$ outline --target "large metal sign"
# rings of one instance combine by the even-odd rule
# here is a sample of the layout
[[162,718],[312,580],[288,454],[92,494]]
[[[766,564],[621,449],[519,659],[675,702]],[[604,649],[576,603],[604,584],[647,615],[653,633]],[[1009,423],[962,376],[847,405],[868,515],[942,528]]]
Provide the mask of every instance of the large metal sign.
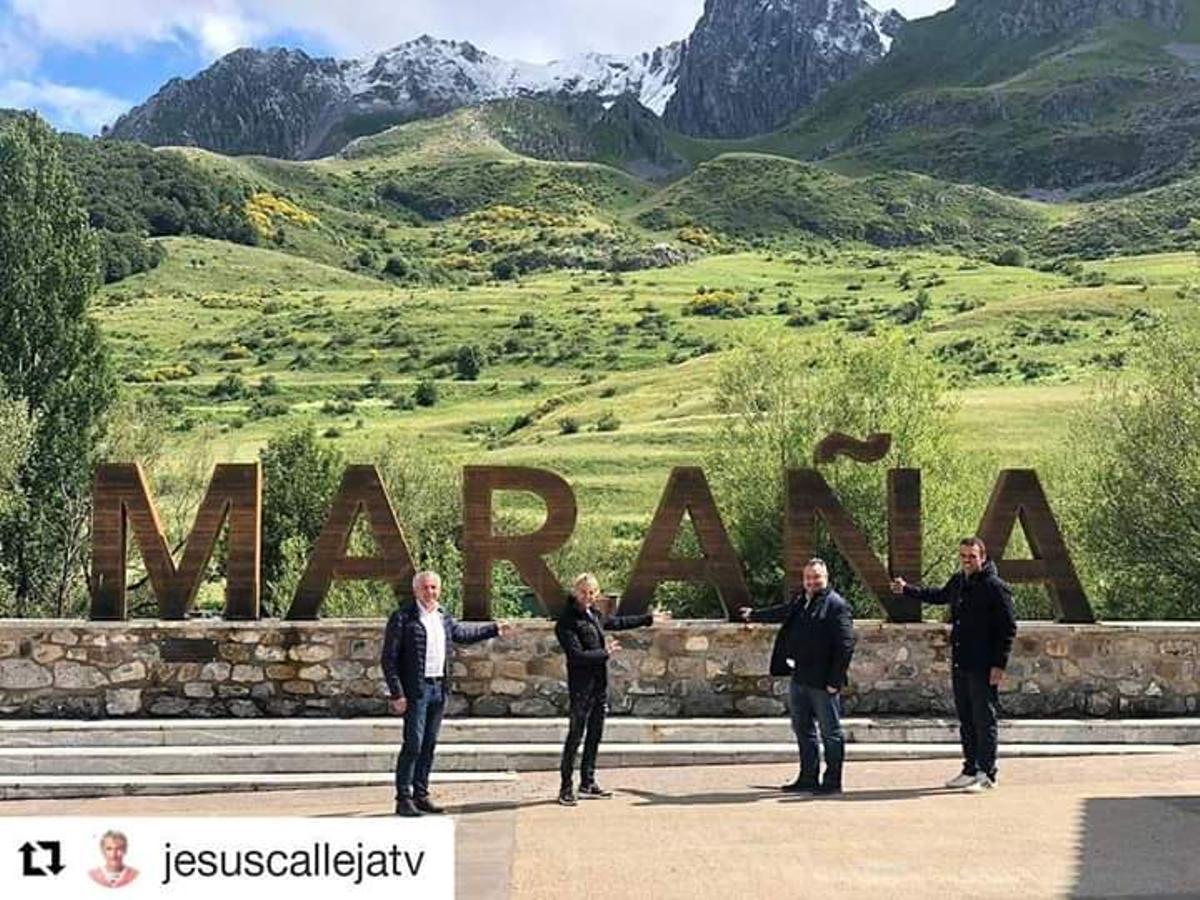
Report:
[[[195,598],[226,522],[226,619],[252,620],[260,617],[262,471],[257,463],[218,465],[177,565],[172,555],[138,463],[101,465],[95,478],[91,619],[125,620],[127,542],[130,531],[140,551],[163,619],[184,619]],[[567,594],[545,559],[569,541],[578,515],[573,489],[559,474],[537,468],[471,465],[464,470],[464,617],[474,619],[490,618],[492,569],[499,561],[511,562],[549,616],[558,614]],[[920,622],[920,603],[890,593],[891,577],[919,581],[922,571],[921,477],[919,470],[899,468],[887,471],[888,559],[880,560],[819,469],[801,468],[786,471],[784,565],[789,591],[799,588],[804,563],[815,554],[820,522],[866,589],[878,599],[890,622]],[[670,580],[713,584],[731,618],[751,600],[742,568],[702,469],[682,466],[672,470],[621,600],[621,612],[641,613],[651,605],[657,586]],[[331,584],[342,579],[372,579],[390,584],[400,595],[408,595],[415,563],[376,467],[356,464],[347,469],[289,609],[288,620],[315,620]],[[1032,470],[1004,470],[999,475],[977,531],[1007,582],[1043,584],[1048,589],[1059,621],[1077,623],[1095,620],[1038,475]],[[498,491],[524,491],[538,496],[546,506],[546,521],[536,532],[522,535],[495,534],[492,502]],[[821,443],[815,458],[823,464],[842,454],[867,464],[881,460],[891,444],[888,435],[873,435],[862,443],[836,433]],[[373,536],[377,553],[366,557],[348,555],[349,536],[361,517]],[[687,515],[697,534],[700,556],[691,559],[671,554]],[[1018,523],[1033,554],[1027,561],[1003,558]]]

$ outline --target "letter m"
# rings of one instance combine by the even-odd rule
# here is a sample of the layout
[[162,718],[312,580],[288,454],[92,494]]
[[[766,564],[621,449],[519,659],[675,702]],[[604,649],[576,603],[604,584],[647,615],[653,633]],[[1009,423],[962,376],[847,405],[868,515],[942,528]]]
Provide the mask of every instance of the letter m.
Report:
[[224,523],[229,520],[226,567],[226,619],[258,619],[260,596],[261,511],[261,467],[257,464],[217,464],[177,566],[167,542],[159,516],[150,496],[139,464],[105,464],[98,467],[93,486],[92,572],[90,578],[92,620],[123,620],[127,618],[126,589],[127,537],[131,528],[140,551],[162,619],[183,619],[193,605]]

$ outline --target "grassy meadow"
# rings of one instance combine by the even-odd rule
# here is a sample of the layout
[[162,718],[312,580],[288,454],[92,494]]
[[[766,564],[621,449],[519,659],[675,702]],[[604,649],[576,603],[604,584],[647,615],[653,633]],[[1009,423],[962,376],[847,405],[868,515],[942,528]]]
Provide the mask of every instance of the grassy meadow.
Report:
[[[129,396],[156,398],[154,426],[166,431],[155,489],[164,494],[217,461],[254,461],[272,436],[304,424],[352,461],[370,462],[392,448],[409,448],[448,463],[528,465],[556,470],[574,486],[579,503],[579,556],[631,557],[674,465],[704,465],[722,422],[715,392],[730,351],[759,336],[782,337],[820,361],[885,329],[901,329],[915,355],[938,359],[953,386],[959,444],[989,467],[1034,466],[1042,470],[1053,502],[1059,462],[1075,452],[1066,435],[1071,416],[1106,378],[1123,378],[1138,336],[1162,322],[1196,319],[1200,263],[1192,251],[1131,255],[1093,254],[1130,222],[1148,227],[1173,213],[1170,199],[1150,191],[1132,210],[1098,203],[1042,203],[906,172],[857,173],[757,152],[724,152],[668,182],[649,182],[606,163],[536,160],[511,150],[514,109],[483,107],[406,125],[358,140],[336,157],[302,163],[180,150],[194,174],[241,190],[258,245],[192,236],[156,237],[166,256],[157,267],[105,286],[92,306]],[[535,497],[504,495],[498,509],[532,525],[541,513]],[[175,529],[190,525],[190,512],[171,496]],[[991,482],[969,487],[982,513]],[[220,605],[215,582],[204,595]]]
[[[822,353],[834,342],[861,340],[882,326],[906,322],[915,295],[925,294],[920,318],[904,324],[918,352],[942,359],[958,387],[957,423],[966,446],[1003,464],[1034,464],[1061,449],[1067,419],[1098,379],[1119,372],[1138,332],[1159,319],[1194,319],[1197,259],[1186,253],[1113,259],[1089,265],[1083,279],[924,251],[834,250],[719,254],[674,267],[627,273],[557,271],[467,286],[399,286],[274,250],[192,238],[170,238],[162,266],[104,289],[94,308],[130,390],[160,396],[171,413],[172,453],[205,452],[225,461],[252,460],[273,433],[305,421],[353,458],[367,459],[378,442],[421,443],[462,462],[537,465],[559,471],[576,486],[583,516],[600,522],[647,522],[671,465],[701,463],[718,417],[712,390],[723,352],[759,332],[778,333]],[[456,375],[456,351],[463,345],[478,346],[484,361],[475,381]],[[420,381],[436,385],[437,402],[425,408],[411,401]]]

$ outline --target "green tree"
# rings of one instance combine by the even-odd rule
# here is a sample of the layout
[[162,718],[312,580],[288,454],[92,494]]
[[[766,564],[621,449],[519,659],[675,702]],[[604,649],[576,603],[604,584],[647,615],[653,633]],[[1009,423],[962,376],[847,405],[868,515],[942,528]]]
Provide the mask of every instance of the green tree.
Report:
[[458,348],[456,355],[456,370],[458,378],[462,380],[474,381],[478,379],[483,365],[482,353],[476,345],[463,345]]
[[19,477],[24,503],[4,521],[0,534],[3,561],[11,578],[17,614],[63,615],[82,599],[90,482],[104,428],[104,416],[116,397],[116,386],[98,330],[86,312],[99,278],[97,243],[76,187],[61,159],[58,138],[50,128],[33,114],[20,114],[0,128],[0,385],[8,396],[24,403],[35,423],[30,451]]
[[430,379],[422,379],[417,385],[414,390],[413,399],[418,406],[429,407],[436,405],[438,398],[438,392],[436,384]]
[[996,265],[1008,267],[1024,267],[1028,265],[1029,258],[1026,250],[1022,247],[1018,245],[1010,245],[1002,250],[997,255],[994,261]]
[[285,609],[291,598],[280,587],[287,561],[306,560],[320,532],[343,473],[345,462],[340,451],[321,442],[310,425],[287,431],[271,439],[260,455],[263,471],[262,565],[268,604],[275,613]]
[[[32,444],[34,424],[23,402],[0,397],[0,520],[13,515],[21,508],[24,500],[21,486],[20,477]],[[15,598],[10,586],[9,571],[0,569],[0,616],[14,613]]]
[[1073,421],[1063,452],[1063,516],[1067,537],[1098,612],[1108,618],[1200,619],[1200,578],[1191,549],[1200,546],[1200,428],[1200,333],[1161,328],[1147,334],[1124,378],[1108,382]]
[[[718,374],[717,402],[724,419],[705,465],[716,497],[744,565],[753,595],[763,601],[779,599],[782,587],[782,529],[786,468],[812,467],[815,445],[835,430],[860,439],[878,431],[892,434],[892,448],[883,463],[866,465],[842,458],[820,469],[881,557],[886,559],[886,467],[912,467],[922,469],[927,571],[949,569],[958,538],[975,524],[990,485],[963,477],[968,465],[955,444],[951,427],[955,406],[944,372],[896,329],[869,340],[838,339],[813,347],[785,336],[759,339],[729,354]],[[878,614],[876,605],[856,582],[849,567],[825,538],[819,551],[830,563],[834,580],[862,614]]]
[[34,434],[34,423],[23,401],[0,398],[0,516],[10,513],[23,502],[20,479],[22,470],[27,461]]
[[398,278],[407,278],[412,272],[412,267],[406,258],[398,255],[393,255],[388,258],[384,267],[384,272],[389,275]]

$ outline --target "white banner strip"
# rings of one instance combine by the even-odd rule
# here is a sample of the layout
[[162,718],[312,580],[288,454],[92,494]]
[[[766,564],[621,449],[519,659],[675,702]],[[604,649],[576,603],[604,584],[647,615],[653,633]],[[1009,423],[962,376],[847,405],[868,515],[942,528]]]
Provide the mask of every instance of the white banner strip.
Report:
[[111,816],[107,817],[0,817],[0,896],[25,900],[85,900],[90,897],[262,900],[265,895],[287,900],[340,897],[395,900],[398,896],[453,899],[454,895],[454,823],[449,817],[425,817],[419,820],[391,818],[260,818]]

